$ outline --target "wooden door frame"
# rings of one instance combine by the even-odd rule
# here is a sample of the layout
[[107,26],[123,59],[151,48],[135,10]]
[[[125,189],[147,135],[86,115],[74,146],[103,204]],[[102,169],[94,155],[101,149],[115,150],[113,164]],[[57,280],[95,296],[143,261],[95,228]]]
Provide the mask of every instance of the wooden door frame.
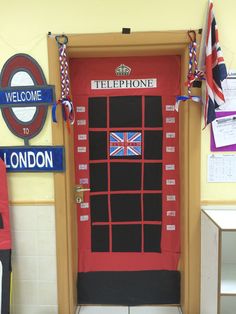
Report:
[[[201,126],[201,105],[188,101],[181,105],[179,113],[180,117],[180,172],[181,180],[180,184],[181,200],[181,257],[180,261],[181,281],[181,304],[184,314],[198,314],[200,306],[200,148]],[[58,122],[52,124],[52,135],[53,145],[65,145],[66,171],[63,173],[54,173],[55,200],[57,267],[58,299],[59,314],[74,314],[76,306],[77,257],[75,252],[77,252],[76,208],[74,200],[74,172],[73,129],[69,135],[61,115],[58,110]],[[125,56],[181,55],[181,84],[182,94],[186,94],[186,88],[184,84],[188,68],[188,49],[189,39],[186,31],[169,31],[167,32],[140,32],[128,34],[115,33],[97,34],[74,34],[68,35],[67,51],[69,58]],[[59,98],[60,89],[59,70],[58,49],[54,35],[48,35],[49,83],[55,85],[57,98]]]

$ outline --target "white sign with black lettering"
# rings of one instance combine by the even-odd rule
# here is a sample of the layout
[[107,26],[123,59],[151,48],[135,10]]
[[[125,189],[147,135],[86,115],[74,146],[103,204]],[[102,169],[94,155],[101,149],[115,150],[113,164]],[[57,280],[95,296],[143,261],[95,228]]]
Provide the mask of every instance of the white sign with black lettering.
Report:
[[113,80],[92,80],[91,83],[91,89],[94,90],[99,90],[118,89],[145,89],[156,88],[157,86],[157,79],[155,78],[147,78],[143,79],[133,79]]

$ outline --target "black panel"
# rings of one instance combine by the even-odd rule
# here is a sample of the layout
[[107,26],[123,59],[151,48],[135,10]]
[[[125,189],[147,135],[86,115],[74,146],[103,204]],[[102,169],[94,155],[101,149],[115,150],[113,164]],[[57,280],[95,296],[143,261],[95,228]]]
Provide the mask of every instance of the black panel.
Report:
[[147,252],[160,252],[161,250],[160,244],[161,242],[161,225],[144,225],[144,251]]
[[89,127],[92,128],[103,128],[107,127],[107,101],[106,97],[98,97],[94,98],[89,98]]
[[97,160],[106,159],[107,157],[107,133],[105,132],[89,132],[89,156],[90,160]]
[[120,190],[140,190],[141,188],[141,164],[137,163],[114,163],[110,165],[111,178],[110,179],[111,187],[110,185],[111,191]]
[[110,97],[110,127],[141,127],[142,125],[142,100],[141,96],[124,96],[122,97]]
[[144,158],[147,159],[151,159],[156,160],[154,159],[161,160],[162,158],[162,131],[145,131],[144,134]]
[[162,194],[144,194],[143,198],[144,204],[144,220],[149,221],[161,221],[162,219]]
[[10,313],[10,288],[11,268],[11,250],[0,250],[0,261],[2,265],[2,276],[0,282],[3,289],[0,289],[1,291],[1,298],[2,302],[1,307],[1,313]]
[[115,252],[140,252],[141,250],[141,225],[113,225],[112,228],[112,251]]
[[141,305],[175,304],[180,304],[180,272],[176,271],[161,270],[153,271],[127,271],[119,272],[121,271],[109,272],[95,272],[79,273],[77,282],[78,300],[78,304],[99,304],[122,305],[130,306]]
[[92,222],[105,222],[109,221],[108,214],[108,196],[106,195],[94,195],[96,196],[91,196],[90,198],[91,216]]
[[147,190],[162,190],[162,164],[160,163],[147,163],[145,164],[144,165],[144,189]]
[[4,228],[2,215],[0,212],[0,229],[3,229]]
[[100,164],[90,164],[90,187],[92,192],[101,191],[107,191],[107,177],[108,179],[107,172],[107,165],[106,163],[102,163]]
[[138,194],[128,194],[124,195],[111,195],[111,209],[112,221],[116,222],[117,221],[140,221],[141,219],[141,196]]
[[162,127],[162,100],[161,96],[146,96],[145,99],[145,127]]
[[91,235],[92,241],[92,252],[108,252],[109,250],[109,226],[92,226],[92,237]]

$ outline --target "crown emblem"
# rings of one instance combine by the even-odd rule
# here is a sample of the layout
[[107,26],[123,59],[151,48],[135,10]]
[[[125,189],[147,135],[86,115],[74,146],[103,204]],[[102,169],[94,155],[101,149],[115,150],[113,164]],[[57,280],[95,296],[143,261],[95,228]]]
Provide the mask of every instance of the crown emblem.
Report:
[[131,71],[131,68],[123,64],[122,64],[118,66],[115,70],[116,75],[119,76],[126,76],[130,75]]

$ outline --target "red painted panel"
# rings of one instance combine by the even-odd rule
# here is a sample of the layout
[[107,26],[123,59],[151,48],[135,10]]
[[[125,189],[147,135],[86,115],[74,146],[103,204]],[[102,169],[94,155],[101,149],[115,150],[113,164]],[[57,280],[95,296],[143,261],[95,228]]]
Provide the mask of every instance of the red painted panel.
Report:
[[[137,95],[142,96],[142,112],[144,112],[144,96],[162,96],[162,106],[163,124],[162,128],[145,128],[143,116],[142,121],[142,127],[136,128],[142,131],[149,130],[163,130],[162,160],[145,160],[143,156],[140,160],[112,160],[108,157],[106,162],[111,163],[120,162],[141,163],[143,170],[144,164],[162,162],[162,190],[155,193],[162,193],[162,221],[148,222],[143,219],[143,204],[141,209],[142,215],[142,221],[135,224],[142,224],[142,248],[140,252],[112,252],[111,242],[109,252],[92,252],[91,243],[91,227],[95,225],[108,226],[110,231],[109,236],[111,240],[111,227],[116,224],[111,221],[110,202],[108,200],[109,214],[109,222],[91,223],[90,203],[90,193],[86,192],[84,203],[78,206],[78,235],[79,257],[79,272],[98,271],[106,271],[153,270],[177,270],[180,248],[179,201],[179,160],[178,113],[174,109],[175,98],[180,92],[179,88],[180,76],[180,58],[176,56],[165,56],[161,57],[108,58],[86,59],[72,59],[70,63],[70,69],[73,99],[76,110],[75,139],[76,184],[80,184],[86,188],[90,188],[90,181],[89,164],[99,162],[89,160],[89,131],[96,131],[96,129],[89,129],[88,120],[88,97],[106,97],[109,104],[109,96],[126,96]],[[91,80],[111,80],[144,79],[157,78],[157,87],[148,89],[113,89],[91,90]],[[143,243],[144,225],[161,225],[161,252],[145,252]],[[115,70],[121,63],[131,67],[131,75],[119,77],[115,75]],[[91,195],[106,195],[110,196],[113,192],[109,190],[105,192],[93,192]],[[142,200],[144,191],[142,170],[141,188],[139,192]],[[98,129],[109,133],[109,119],[107,118],[107,128]],[[108,170],[108,186],[110,186],[110,175]],[[120,225],[131,224],[123,221]],[[134,193],[132,190],[125,193]]]

